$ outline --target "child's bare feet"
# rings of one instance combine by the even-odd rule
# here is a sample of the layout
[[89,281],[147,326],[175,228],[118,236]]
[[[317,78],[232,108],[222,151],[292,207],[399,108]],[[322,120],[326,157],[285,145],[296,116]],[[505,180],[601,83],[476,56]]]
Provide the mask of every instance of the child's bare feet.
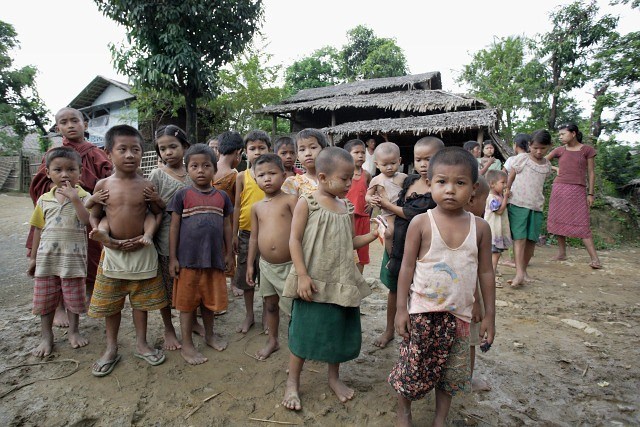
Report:
[[490,391],[492,389],[488,382],[482,379],[478,378],[472,378],[471,382],[472,386],[472,390],[476,392],[486,391]]
[[208,358],[203,355],[199,352],[198,352],[196,348],[192,346],[183,346],[181,349],[181,354],[184,359],[188,363],[192,365],[197,365],[202,364],[208,361]]
[[253,315],[249,317],[245,317],[245,318],[241,325],[240,325],[236,328],[236,332],[245,334],[252,328],[255,323]]
[[163,349],[165,350],[174,351],[182,348],[181,342],[177,338],[175,331],[165,330],[164,336],[164,340]]
[[506,266],[508,267],[515,268],[515,262],[509,259],[499,260],[498,264],[502,266]]
[[559,254],[552,258],[551,257],[551,261],[563,261],[567,260],[567,259],[566,255],[560,254]]
[[32,355],[38,357],[45,357],[50,355],[52,351],[53,347],[53,333],[49,336],[43,336],[41,341],[38,347],[32,350]]
[[205,339],[206,344],[218,351],[222,351],[226,349],[228,344],[227,341],[224,340],[220,334],[214,333],[212,337],[208,338]]
[[192,332],[198,335],[203,337],[205,336],[205,332],[204,327],[202,324],[198,323],[197,319],[196,319],[193,324],[192,327]]
[[394,335],[393,331],[389,332],[390,331],[384,331],[379,337],[374,340],[373,345],[380,348],[384,348],[394,339]]
[[235,297],[239,297],[244,295],[244,291],[238,288],[234,285],[231,285],[232,292]]
[[397,412],[396,420],[395,425],[397,427],[410,427],[413,425],[412,420],[412,415],[410,411],[408,414],[403,412],[402,410],[398,409]]
[[153,236],[145,235],[144,234],[140,240],[143,245],[148,246],[152,244],[153,244]]
[[259,360],[265,360],[274,352],[279,350],[280,349],[279,342],[276,340],[269,339],[265,347],[256,352],[256,358]]
[[91,230],[89,234],[89,238],[104,244],[110,244],[111,240],[108,232],[104,230],[101,230],[96,228],[96,229]]
[[353,398],[355,391],[351,388],[347,386],[338,378],[331,379],[329,381],[329,385],[341,402],[344,403]]
[[89,340],[77,332],[71,332],[73,333],[69,333],[69,337],[68,337],[71,347],[75,349],[83,347],[89,344]]
[[299,395],[299,384],[291,380],[287,380],[287,384],[283,400],[281,403],[284,407],[288,409],[297,411],[302,409],[301,403]]
[[55,312],[53,323],[54,326],[61,328],[68,328],[69,326],[69,321],[68,316],[66,310],[63,305],[58,305]]
[[523,277],[519,277],[517,276],[512,279],[507,281],[507,282],[511,287],[515,288],[525,284],[525,281]]

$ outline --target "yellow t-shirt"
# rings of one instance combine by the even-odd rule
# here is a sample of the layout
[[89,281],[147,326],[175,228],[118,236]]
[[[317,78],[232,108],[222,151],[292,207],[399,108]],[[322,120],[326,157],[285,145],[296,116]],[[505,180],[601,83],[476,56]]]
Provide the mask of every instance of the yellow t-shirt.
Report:
[[249,231],[251,230],[251,207],[257,202],[263,199],[265,196],[264,192],[259,188],[249,169],[244,171],[244,187],[241,195],[240,206],[239,229]]

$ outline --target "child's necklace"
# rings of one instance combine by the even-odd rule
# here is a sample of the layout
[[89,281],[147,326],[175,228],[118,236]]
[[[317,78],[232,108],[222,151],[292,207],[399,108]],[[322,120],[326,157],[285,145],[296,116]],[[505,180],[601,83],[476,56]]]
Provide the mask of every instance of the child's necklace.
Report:
[[167,170],[175,176],[179,178],[183,178],[187,176],[187,172],[186,171],[182,174],[177,173],[175,170],[171,168],[167,168]]

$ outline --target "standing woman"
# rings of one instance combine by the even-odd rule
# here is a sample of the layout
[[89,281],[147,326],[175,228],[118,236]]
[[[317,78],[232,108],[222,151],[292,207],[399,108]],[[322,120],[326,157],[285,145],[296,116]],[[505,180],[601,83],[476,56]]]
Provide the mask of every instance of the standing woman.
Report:
[[555,149],[545,157],[549,160],[558,158],[559,171],[554,181],[550,198],[547,228],[548,232],[556,235],[558,239],[559,253],[553,260],[566,260],[566,237],[580,237],[591,259],[590,267],[597,270],[602,267],[595,248],[590,227],[589,209],[594,201],[595,169],[595,163],[594,159],[597,153],[595,149],[589,145],[582,144],[582,134],[574,123],[559,126],[559,136],[562,146]]

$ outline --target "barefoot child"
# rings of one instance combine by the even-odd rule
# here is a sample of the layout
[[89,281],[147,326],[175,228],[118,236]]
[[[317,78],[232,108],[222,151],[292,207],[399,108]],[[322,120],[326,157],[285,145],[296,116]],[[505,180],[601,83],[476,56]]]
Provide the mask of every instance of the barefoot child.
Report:
[[314,163],[319,183],[318,190],[300,197],[295,208],[289,244],[294,265],[287,279],[283,295],[294,298],[291,321],[289,325],[289,347],[291,351],[287,384],[282,405],[291,410],[301,410],[299,394],[300,376],[305,360],[310,359],[328,363],[329,385],[340,401],[345,402],[353,398],[354,390],[346,386],[339,378],[339,364],[358,357],[361,345],[360,305],[362,298],[371,292],[352,260],[353,250],[370,243],[377,238],[377,230],[362,236],[354,236],[353,206],[344,198],[349,190],[354,169],[354,164],[350,154],[342,148],[330,147],[321,151]]
[[490,193],[486,200],[486,204],[484,214],[484,218],[488,223],[491,229],[492,235],[492,261],[494,269],[494,274],[497,274],[497,267],[502,253],[512,246],[511,234],[508,215],[506,212],[509,196],[508,191],[506,187],[508,176],[503,170],[489,170],[485,176],[490,188]]
[[469,328],[477,279],[483,292],[486,315],[482,322],[481,332],[489,346],[493,341],[495,330],[495,285],[490,253],[491,237],[490,230],[485,221],[464,210],[477,186],[478,172],[477,162],[472,155],[457,147],[441,149],[431,160],[429,170],[432,196],[438,207],[414,218],[408,229],[403,260],[398,282],[398,302],[395,322],[396,332],[404,338],[400,348],[400,357],[389,377],[389,382],[398,394],[397,425],[411,425],[411,402],[423,397],[434,388],[436,389],[436,412],[433,426],[443,426],[450,408],[452,394],[469,389]]
[[291,177],[297,175],[303,174],[303,171],[295,167],[296,153],[294,140],[292,138],[284,136],[277,139],[274,145],[274,153],[276,154],[281,158],[285,172],[286,177]]
[[427,179],[428,170],[430,159],[440,150],[444,147],[444,143],[437,137],[423,137],[414,144],[414,168],[418,175],[409,175],[403,183],[403,187],[398,196],[398,202],[394,204],[382,197],[381,206],[393,212],[396,216],[391,255],[384,250],[380,273],[381,282],[389,289],[387,304],[386,329],[372,344],[383,349],[394,337],[394,321],[396,312],[397,280],[403,256],[407,229],[411,220],[416,216],[436,206],[432,198]]
[[[141,242],[147,208],[155,214],[162,211],[157,205],[146,200],[153,188],[152,183],[137,174],[142,156],[142,137],[136,129],[127,125],[116,125],[107,131],[105,138],[105,149],[115,168],[115,174],[97,183],[95,191],[105,190],[108,194],[105,208],[111,236],[115,244],[106,244],[101,257],[94,290],[88,312],[90,317],[106,317],[106,349],[100,359],[92,365],[92,374],[101,378],[111,373],[120,358],[117,341],[122,311],[127,294],[133,309],[133,318],[136,334],[136,348],[134,356],[154,366],[164,362],[165,356],[162,352],[149,346],[146,338],[147,328],[147,311],[164,308],[167,304],[161,277],[158,273],[158,256],[154,245],[145,245]],[[95,225],[102,216],[103,205],[98,204],[92,208],[90,221]]]
[[222,352],[227,345],[220,335],[214,333],[214,312],[227,309],[228,301],[224,271],[233,264],[233,256],[231,246],[231,223],[230,218],[233,208],[229,197],[211,186],[216,167],[216,159],[212,149],[204,144],[196,144],[188,149],[184,157],[187,169],[193,185],[177,191],[167,209],[172,215],[170,233],[170,272],[175,277],[173,301],[175,306],[180,312],[180,319],[182,338],[181,354],[188,363],[194,365],[206,362],[207,358],[197,351],[192,340],[192,326],[195,320],[195,310],[200,305],[203,317],[205,342],[211,347]]
[[255,162],[254,171],[258,185],[265,194],[264,199],[253,205],[251,212],[251,235],[247,263],[247,283],[255,286],[254,275],[254,264],[256,257],[260,254],[259,266],[260,270],[260,294],[264,299],[266,310],[268,337],[267,345],[256,353],[256,357],[260,360],[264,360],[279,349],[278,335],[279,329],[279,305],[288,316],[291,314],[291,298],[282,298],[282,290],[292,265],[291,257],[289,249],[289,239],[293,212],[297,201],[297,197],[282,192],[281,188],[285,178],[285,171],[280,157],[275,154],[263,154]]
[[[397,171],[402,161],[399,147],[394,143],[388,141],[377,146],[375,150],[375,163],[380,173],[371,180],[367,192],[366,199],[367,203],[380,207],[381,198],[385,198],[392,204],[396,204],[403,183],[407,175]],[[386,255],[391,254],[395,216],[393,212],[383,207],[381,215],[385,222],[384,242]]]
[[54,315],[60,301],[64,300],[69,320],[69,342],[74,349],[88,345],[88,340],[79,333],[79,314],[86,312],[86,295],[85,280],[87,272],[87,247],[86,226],[89,222],[89,213],[82,202],[91,197],[78,183],[81,175],[81,158],[72,148],[59,147],[49,151],[45,157],[47,177],[52,181],[54,187],[38,199],[29,224],[34,227],[33,246],[30,256],[28,274],[35,278],[33,305],[33,314],[41,315],[41,331],[42,337],[40,345],[32,351],[33,356],[42,357],[50,355],[53,349],[54,339],[52,329]]
[[305,194],[310,194],[318,188],[315,161],[318,155],[327,145],[326,136],[317,129],[309,128],[298,132],[295,139],[297,154],[297,158],[300,163],[306,170],[305,174],[288,177],[283,185],[282,189],[285,193],[292,194],[298,197]]
[[513,288],[531,281],[527,273],[527,268],[534,253],[535,245],[538,240],[542,224],[544,203],[544,196],[543,192],[544,182],[551,172],[551,163],[544,157],[551,145],[551,135],[545,130],[540,130],[533,133],[529,153],[519,154],[513,162],[507,183],[507,190],[510,195],[508,207],[508,216],[514,248],[516,268],[516,276],[509,282]]
[[[367,203],[365,199],[368,187],[371,180],[371,176],[362,166],[365,161],[365,154],[366,148],[364,142],[358,139],[354,139],[347,142],[344,147],[351,155],[354,161],[355,168],[351,186],[346,197],[354,205],[354,223],[356,236],[360,235],[369,234],[371,226]],[[366,245],[357,250],[357,254],[358,260],[357,264],[358,270],[362,273],[365,265],[369,264],[370,260],[369,255],[369,247]]]
[[[233,215],[233,245],[234,251],[237,255],[237,267],[234,279],[235,286],[243,292],[246,314],[242,323],[236,328],[236,332],[246,334],[254,324],[254,311],[253,307],[254,295],[254,287],[248,284],[246,280],[248,250],[251,227],[251,207],[257,202],[264,198],[264,193],[257,185],[253,171],[252,166],[255,161],[260,155],[268,153],[270,149],[270,138],[265,131],[255,130],[248,133],[244,139],[245,149],[249,166],[245,171],[237,176],[236,185],[235,205]],[[259,270],[256,262],[254,266],[254,274],[258,275]],[[263,310],[263,327],[265,319]]]

